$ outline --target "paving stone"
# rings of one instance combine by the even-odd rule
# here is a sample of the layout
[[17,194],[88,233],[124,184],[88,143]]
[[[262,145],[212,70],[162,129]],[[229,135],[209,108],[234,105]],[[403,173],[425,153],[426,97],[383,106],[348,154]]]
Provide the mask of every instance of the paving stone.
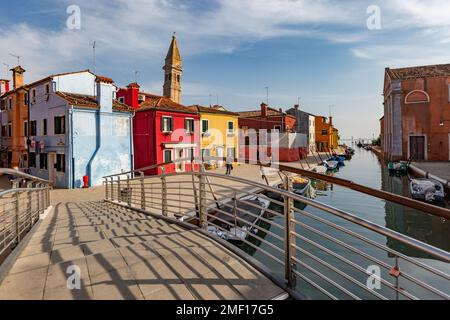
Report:
[[43,296],[46,277],[47,271],[47,267],[36,269],[30,271],[23,272],[16,274],[10,274],[1,282],[0,287],[0,300],[40,300]]
[[15,274],[24,272],[34,270],[40,269],[44,267],[48,267],[48,266],[50,262],[50,254],[48,253],[39,253],[41,254],[32,255],[20,258],[18,258],[14,265],[9,274]]

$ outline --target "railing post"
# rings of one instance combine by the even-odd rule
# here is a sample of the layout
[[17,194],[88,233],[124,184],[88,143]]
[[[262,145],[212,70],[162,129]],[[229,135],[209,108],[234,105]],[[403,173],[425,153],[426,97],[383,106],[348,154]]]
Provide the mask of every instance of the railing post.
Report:
[[[34,221],[32,211],[32,191],[28,191],[27,194],[27,214],[29,215],[30,219],[30,230],[32,226]],[[27,188],[32,188],[32,186],[33,182],[28,182],[27,184]]]
[[47,188],[45,192],[46,192],[47,203],[46,208],[50,207],[50,201],[51,203],[50,195],[51,185],[49,184],[48,183]]
[[140,178],[141,197],[141,209],[144,210],[145,210],[146,206],[145,192],[144,177],[144,172],[141,172],[140,175],[141,180]]
[[120,176],[118,176],[117,187],[118,187],[118,191],[117,193],[118,197],[118,201],[121,202],[122,202],[121,191],[121,180]]
[[20,202],[19,200],[20,196],[18,191],[16,191],[15,194],[15,209],[16,227],[16,233],[17,243],[20,243],[20,225],[19,227],[20,219]]
[[[290,288],[295,288],[296,284],[296,276],[294,272],[296,265],[294,260],[295,252],[296,251],[294,246],[295,242],[295,237],[290,233],[295,231],[295,225],[292,221],[294,213],[293,209],[294,207],[294,200],[290,197],[285,197],[284,201],[285,231],[285,277],[287,281]],[[286,191],[292,192],[292,180],[286,175],[284,183]]]
[[127,187],[127,205],[130,206],[131,206],[131,202],[132,192],[130,188],[130,183],[131,175],[127,175],[127,179],[126,183]]
[[199,179],[199,214],[200,226],[201,228],[206,230],[208,225],[207,207],[206,204],[206,179],[204,173],[204,171],[202,167],[200,167],[200,171],[198,175]]
[[[36,190],[37,200],[37,210],[39,216],[41,212],[41,196],[39,190]],[[41,187],[41,183],[37,183],[36,186],[36,188],[40,188]]]
[[163,216],[168,216],[168,212],[167,195],[167,187],[165,171],[165,167],[163,167],[161,168],[162,172],[161,178],[162,184],[162,212]]
[[111,187],[111,194],[110,196],[112,201],[114,201],[114,177],[109,178],[112,180],[110,181]]
[[105,199],[108,200],[109,198],[109,191],[108,182],[108,178],[105,178]]

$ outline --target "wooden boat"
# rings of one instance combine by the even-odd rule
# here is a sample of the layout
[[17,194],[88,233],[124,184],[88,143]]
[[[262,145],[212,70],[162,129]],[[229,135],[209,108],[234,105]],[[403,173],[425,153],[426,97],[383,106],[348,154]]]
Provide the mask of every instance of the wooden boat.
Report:
[[408,165],[402,162],[392,162],[388,163],[388,170],[390,175],[394,175],[401,176],[406,175],[408,171]]
[[[309,190],[311,186],[311,181],[309,178],[305,178],[300,176],[296,176],[292,178],[293,188],[293,192],[298,195],[305,196]],[[275,192],[270,192],[270,191],[266,193],[269,198],[282,202],[284,199],[281,195]],[[285,189],[283,184],[280,184],[276,187],[283,190]]]
[[338,162],[338,166],[342,166],[345,165],[345,160],[347,159],[343,156],[335,156],[331,157],[328,161],[334,161]]
[[445,194],[443,184],[435,180],[423,178],[424,179],[410,179],[410,192],[413,199],[419,200],[427,202],[443,202],[445,198]]
[[215,211],[214,217],[208,222],[213,225],[208,226],[207,231],[223,239],[234,242],[241,242],[246,239],[249,233],[257,234],[258,230],[255,226],[264,214],[266,210],[270,205],[271,202],[267,199],[261,196],[254,195],[250,195],[238,200],[236,215],[239,219],[234,219],[234,209],[232,204],[223,207],[219,210],[226,212],[227,214],[219,211]]
[[339,163],[340,162],[334,161],[324,161],[323,163],[327,169],[327,170],[331,171],[333,170],[337,170]]
[[315,167],[311,170],[314,172],[322,174],[325,174],[327,171],[328,170],[326,166],[322,165],[319,165]]

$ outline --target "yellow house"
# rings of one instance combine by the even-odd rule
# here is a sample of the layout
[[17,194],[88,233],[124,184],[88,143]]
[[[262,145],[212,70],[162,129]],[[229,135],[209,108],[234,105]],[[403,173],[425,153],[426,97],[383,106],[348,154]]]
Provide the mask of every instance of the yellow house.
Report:
[[[200,115],[201,152],[203,157],[215,157],[220,158],[231,157],[235,160],[238,156],[238,114],[231,112],[220,106],[205,107],[203,106],[195,105],[190,107],[196,109]],[[205,161],[211,166],[221,167],[225,165],[225,161],[221,160],[215,161]]]
[[333,128],[332,139],[332,148],[333,150],[338,148],[339,144],[339,130],[335,128]]

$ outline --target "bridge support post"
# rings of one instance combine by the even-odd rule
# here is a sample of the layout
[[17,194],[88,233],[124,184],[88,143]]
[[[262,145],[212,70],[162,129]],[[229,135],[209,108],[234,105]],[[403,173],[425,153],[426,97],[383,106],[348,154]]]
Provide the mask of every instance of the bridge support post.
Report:
[[199,224],[201,228],[206,230],[208,225],[207,207],[206,202],[206,180],[203,169],[201,167],[199,176],[199,218],[200,222]]
[[15,194],[14,199],[15,197],[15,210],[16,228],[16,233],[17,243],[20,243],[20,196],[18,191],[16,191]]
[[121,202],[122,202],[121,191],[121,179],[119,175],[118,177],[118,182],[117,180],[118,190],[117,194],[118,198],[118,201]]
[[145,191],[144,178],[144,174],[145,173],[141,172],[140,177],[141,177],[140,181],[141,197],[141,209],[144,210],[145,210],[146,206]]
[[126,194],[127,198],[127,205],[130,206],[131,206],[132,194],[132,190],[130,188],[130,183],[131,175],[127,175],[127,182],[126,180],[127,190]]
[[[292,222],[294,213],[293,209],[294,207],[294,200],[290,197],[285,197],[284,201],[285,233],[284,246],[285,244],[285,277],[290,288],[296,288],[296,276],[294,272],[296,265],[294,258],[296,250],[294,246],[296,237],[290,233],[295,232],[295,223]],[[293,187],[291,178],[286,175],[284,183],[285,188],[288,192],[292,192]]]
[[163,216],[168,216],[168,212],[167,195],[167,187],[165,171],[165,167],[163,167],[161,168],[162,172],[161,178],[162,184],[162,212]]

